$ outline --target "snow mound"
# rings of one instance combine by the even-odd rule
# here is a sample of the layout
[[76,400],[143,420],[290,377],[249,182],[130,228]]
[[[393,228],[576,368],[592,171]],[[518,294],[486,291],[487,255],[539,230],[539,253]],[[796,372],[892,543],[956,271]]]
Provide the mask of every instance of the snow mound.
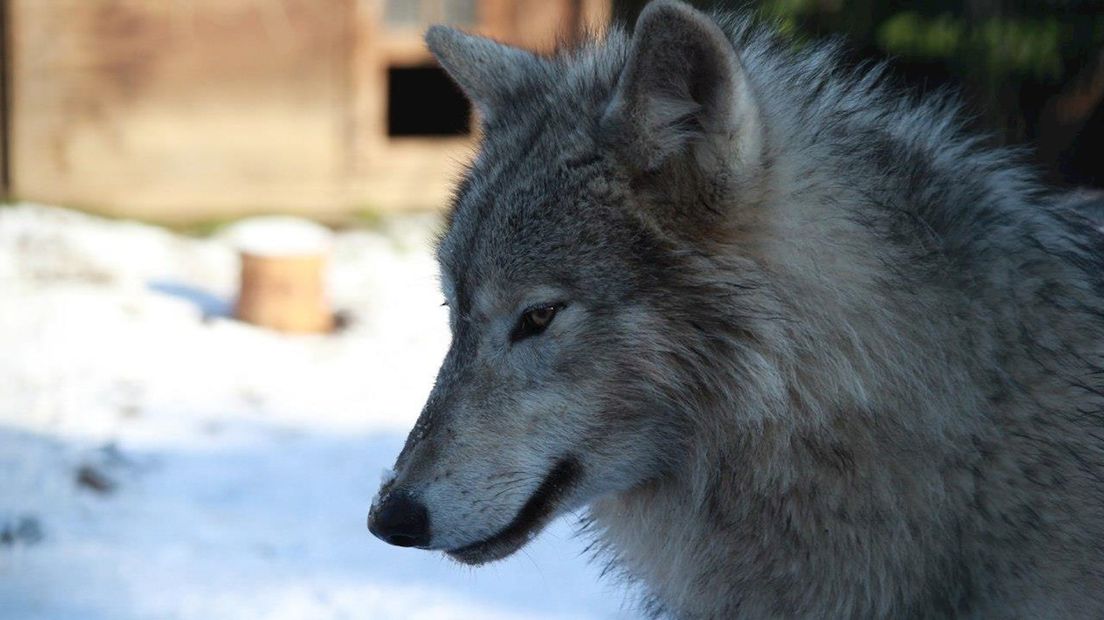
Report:
[[282,256],[315,255],[327,252],[332,242],[332,236],[329,230],[319,224],[300,218],[285,216],[266,216],[249,218],[231,225],[218,236],[229,242],[242,252],[263,256]]

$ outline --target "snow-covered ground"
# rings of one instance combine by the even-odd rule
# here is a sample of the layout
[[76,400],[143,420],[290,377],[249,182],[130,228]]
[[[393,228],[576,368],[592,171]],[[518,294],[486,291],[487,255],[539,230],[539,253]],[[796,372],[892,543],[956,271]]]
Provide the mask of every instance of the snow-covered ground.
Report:
[[636,615],[621,587],[599,581],[600,567],[589,562],[569,520],[557,522],[529,547],[505,562],[472,570],[429,552],[390,547],[369,536],[364,519],[383,470],[390,466],[431,385],[449,336],[428,245],[436,222],[427,216],[388,220],[379,230],[340,233],[335,241],[329,279],[334,306],[349,316],[349,328],[330,336],[284,336],[227,319],[237,280],[237,258],[228,240],[183,238],[156,227],[100,219],[43,206],[0,207],[0,617],[25,619],[242,618],[622,618]]

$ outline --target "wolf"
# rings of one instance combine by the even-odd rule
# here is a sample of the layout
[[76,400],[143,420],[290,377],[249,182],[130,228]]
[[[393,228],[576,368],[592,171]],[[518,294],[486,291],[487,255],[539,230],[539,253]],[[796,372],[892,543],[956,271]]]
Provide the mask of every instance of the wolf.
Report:
[[477,109],[482,137],[478,152],[458,185],[437,251],[453,339],[426,405],[369,512],[369,530],[390,544],[442,551],[465,565],[492,562],[519,550],[555,516],[578,511],[601,556],[648,592],[641,611],[673,618],[856,617],[1101,618],[1104,608],[1104,243],[1085,206],[1041,185],[1015,152],[991,148],[962,128],[953,98],[898,95],[881,66],[847,66],[833,44],[792,45],[746,17],[704,14],[680,2],[665,0],[648,4],[631,34],[615,27],[601,37],[545,57],[442,26],[427,31],[428,47]]

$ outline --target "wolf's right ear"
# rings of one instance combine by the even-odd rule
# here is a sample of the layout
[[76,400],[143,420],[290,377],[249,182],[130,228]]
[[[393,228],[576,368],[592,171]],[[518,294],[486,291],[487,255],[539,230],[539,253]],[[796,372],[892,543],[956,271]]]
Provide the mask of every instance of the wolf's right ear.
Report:
[[487,38],[469,34],[452,28],[437,25],[430,28],[425,37],[428,48],[443,68],[473,103],[484,119],[493,116],[496,110],[508,104],[526,75],[537,68],[540,62],[537,56],[527,51],[500,43]]
[[755,166],[761,157],[763,131],[758,110],[737,52],[725,33],[713,19],[682,2],[658,0],[646,6],[636,24],[627,61],[602,120],[604,129],[615,143],[621,144],[634,164],[647,171],[655,170],[674,156],[691,155],[698,164]]

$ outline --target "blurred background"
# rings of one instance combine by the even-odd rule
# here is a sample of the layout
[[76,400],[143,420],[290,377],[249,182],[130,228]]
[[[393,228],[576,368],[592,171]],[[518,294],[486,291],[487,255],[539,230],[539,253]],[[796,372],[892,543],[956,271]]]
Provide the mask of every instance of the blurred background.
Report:
[[[420,36],[428,24],[444,22],[542,52],[618,21],[630,24],[646,1],[625,0],[0,0],[0,394],[0,618],[633,618],[632,592],[599,578],[603,565],[589,560],[568,516],[508,561],[472,572],[435,554],[385,546],[369,535],[364,522],[372,496],[419,412],[449,338],[430,251],[450,185],[473,149],[473,112],[425,51]],[[968,123],[994,144],[1018,144],[1051,184],[1089,193],[1104,189],[1104,0],[764,0],[756,2],[694,2],[704,8],[741,8],[776,24],[795,47],[825,37],[843,37],[848,64],[889,58],[901,87],[922,93],[948,88],[961,92]]]

